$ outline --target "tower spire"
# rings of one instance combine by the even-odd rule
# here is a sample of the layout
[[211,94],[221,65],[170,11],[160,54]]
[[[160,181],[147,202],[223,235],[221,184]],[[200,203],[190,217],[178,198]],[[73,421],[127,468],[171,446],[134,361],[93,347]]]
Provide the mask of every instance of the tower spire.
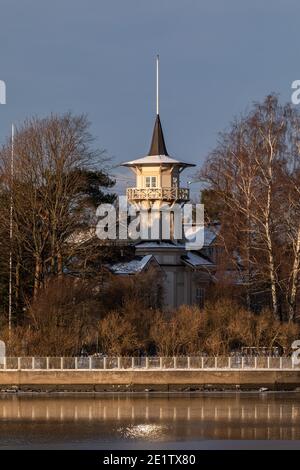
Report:
[[168,156],[166,147],[162,128],[159,113],[159,56],[157,53],[156,60],[156,118],[154,126],[151,144],[148,156],[163,155]]
[[159,115],[159,56],[157,53],[156,60],[156,114]]
[[168,156],[168,153],[166,147],[162,128],[160,119],[159,114],[157,114],[156,119],[154,126],[151,144],[148,156],[154,156],[163,155]]

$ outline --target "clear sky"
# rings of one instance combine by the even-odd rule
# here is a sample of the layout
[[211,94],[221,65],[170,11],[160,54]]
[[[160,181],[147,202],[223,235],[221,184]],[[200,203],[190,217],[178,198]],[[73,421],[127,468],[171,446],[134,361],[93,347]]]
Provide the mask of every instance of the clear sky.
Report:
[[[26,117],[34,115],[44,116],[52,112],[61,113],[71,110],[75,113],[87,113],[92,124],[92,131],[100,148],[105,148],[114,159],[113,164],[142,156],[148,152],[155,115],[155,55],[160,53],[160,112],[168,150],[171,156],[200,164],[215,144],[218,132],[227,127],[232,118],[245,110],[253,100],[260,100],[271,91],[279,92],[284,101],[290,100],[292,80],[300,79],[300,0],[0,0],[0,80],[5,80],[7,87],[7,105],[0,105],[0,144],[9,133],[11,122],[20,123]],[[120,177],[118,183],[119,190],[130,180],[129,171],[112,170]],[[195,170],[187,170],[185,180],[193,177]]]

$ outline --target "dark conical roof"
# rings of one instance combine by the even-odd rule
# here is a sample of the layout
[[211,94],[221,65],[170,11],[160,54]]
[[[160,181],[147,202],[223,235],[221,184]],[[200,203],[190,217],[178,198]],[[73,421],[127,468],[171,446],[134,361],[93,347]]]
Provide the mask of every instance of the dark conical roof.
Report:
[[148,155],[144,157],[134,160],[125,162],[121,164],[122,166],[133,167],[146,166],[169,165],[176,165],[182,168],[191,167],[197,165],[182,161],[176,160],[170,157],[168,154],[165,143],[159,114],[157,114],[153,131],[151,146]]
[[168,156],[168,155],[164,139],[163,132],[160,119],[159,114],[157,114],[154,127],[153,132],[150,150],[149,151],[148,156],[152,156],[163,155]]

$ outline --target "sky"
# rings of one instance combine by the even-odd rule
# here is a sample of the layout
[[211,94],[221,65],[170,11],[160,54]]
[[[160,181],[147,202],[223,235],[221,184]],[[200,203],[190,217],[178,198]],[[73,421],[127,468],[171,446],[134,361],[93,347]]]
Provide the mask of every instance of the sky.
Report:
[[[146,155],[149,149],[155,114],[155,56],[160,54],[160,113],[168,151],[172,157],[196,163],[199,168],[216,144],[219,132],[228,128],[231,120],[249,108],[252,102],[261,100],[271,92],[279,93],[282,101],[289,101],[291,96],[291,83],[300,78],[299,30],[300,4],[298,0],[64,0],[0,0],[0,80],[6,81],[7,103],[0,106],[0,145],[9,134],[12,121],[18,126],[26,118],[70,111],[76,114],[84,113],[88,115],[96,145],[111,157],[111,173],[117,176],[117,190],[122,193],[126,185],[134,185],[134,179],[129,170],[118,167],[119,163]],[[184,171],[182,185],[195,178],[196,169]],[[198,183],[190,185],[194,197],[199,191]]]

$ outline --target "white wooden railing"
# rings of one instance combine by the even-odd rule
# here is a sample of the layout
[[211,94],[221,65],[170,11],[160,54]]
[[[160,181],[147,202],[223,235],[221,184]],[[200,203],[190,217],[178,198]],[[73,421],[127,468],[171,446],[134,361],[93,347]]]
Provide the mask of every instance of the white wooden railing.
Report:
[[4,357],[0,358],[0,373],[4,370],[113,370],[267,370],[287,370],[300,369],[300,364],[297,364],[292,357],[274,357],[232,356],[228,357],[222,356],[209,357],[203,356],[185,357],[187,356],[169,357],[120,357],[91,356],[87,357]]
[[189,201],[189,188],[166,187],[164,188],[127,188],[127,196],[128,200],[159,200],[172,201],[176,200],[181,201]]

